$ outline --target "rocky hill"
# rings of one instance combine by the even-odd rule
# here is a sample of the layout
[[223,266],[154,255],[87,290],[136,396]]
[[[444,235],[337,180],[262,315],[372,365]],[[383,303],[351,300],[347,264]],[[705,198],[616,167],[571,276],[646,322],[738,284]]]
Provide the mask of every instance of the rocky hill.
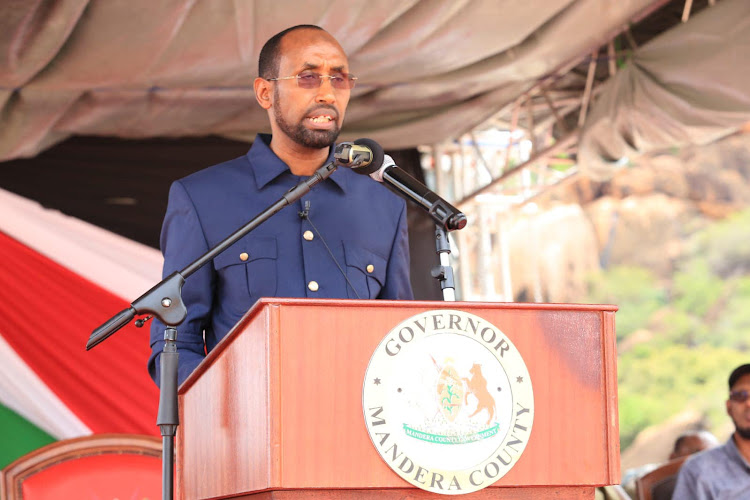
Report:
[[668,152],[639,159],[638,163],[617,171],[607,183],[582,178],[535,201],[538,206],[521,208],[510,221],[503,222],[509,243],[513,290],[516,300],[555,302],[603,302],[618,304],[617,323],[619,363],[620,427],[624,468],[662,461],[669,450],[663,449],[685,428],[709,428],[722,441],[732,431],[723,409],[728,369],[750,359],[750,227],[750,133],[736,135],[709,146]]
[[[690,246],[692,235],[729,215],[750,207],[750,134],[739,134],[708,146],[668,152],[638,159],[638,163],[617,171],[609,181],[597,182],[582,177],[575,182],[549,193],[538,200],[539,209],[529,215],[529,210],[519,210],[508,230],[511,248],[514,296],[519,300],[541,300],[549,302],[578,302],[585,298],[585,274],[599,267],[638,266],[647,268],[661,279],[670,279],[678,263]],[[540,284],[537,278],[539,273],[546,277]]]

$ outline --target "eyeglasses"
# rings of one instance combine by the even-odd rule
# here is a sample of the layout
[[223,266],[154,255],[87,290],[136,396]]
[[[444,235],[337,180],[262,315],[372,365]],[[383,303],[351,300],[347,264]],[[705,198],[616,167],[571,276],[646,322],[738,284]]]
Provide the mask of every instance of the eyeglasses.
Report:
[[298,87],[305,89],[316,89],[320,87],[324,78],[328,78],[331,84],[334,89],[345,90],[354,88],[357,78],[348,73],[336,73],[332,75],[325,75],[309,71],[305,71],[294,76],[271,78],[267,81],[275,81],[296,79]]
[[729,399],[735,402],[743,403],[750,399],[750,392],[746,390],[741,390],[737,391],[730,391]]

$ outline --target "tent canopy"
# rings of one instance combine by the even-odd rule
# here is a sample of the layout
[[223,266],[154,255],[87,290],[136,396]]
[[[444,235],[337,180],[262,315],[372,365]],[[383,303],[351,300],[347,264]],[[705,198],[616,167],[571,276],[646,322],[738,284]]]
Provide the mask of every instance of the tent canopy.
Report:
[[260,47],[271,35],[294,24],[315,23],[335,35],[350,56],[350,66],[359,79],[350,103],[342,139],[369,136],[388,148],[405,148],[452,138],[486,120],[540,80],[567,67],[667,0],[397,0],[256,0],[214,1],[176,0],[117,0],[98,2],[83,0],[14,0],[0,5],[0,161],[31,156],[72,135],[92,135],[131,138],[219,135],[248,141],[268,124],[264,111],[256,104],[252,88]]
[[[472,132],[479,125],[513,130],[531,141],[532,158],[517,167],[521,140],[505,148],[504,159],[490,166],[480,154],[475,163],[484,169],[469,173],[482,181],[466,184],[453,200],[460,206],[495,186],[508,193],[519,189],[511,177],[529,167],[539,171],[529,197],[581,172],[604,178],[638,154],[685,144],[705,144],[738,130],[749,121],[750,75],[744,66],[750,15],[750,3],[745,0],[481,0],[334,1],[324,0],[144,1],[31,0],[0,3],[0,186],[132,237],[145,231],[134,227],[124,232],[121,225],[137,225],[109,201],[135,199],[148,218],[161,217],[164,208],[151,202],[166,196],[147,192],[145,188],[210,139],[223,141],[223,151],[200,163],[201,167],[232,156],[269,125],[264,111],[256,104],[252,89],[258,51],[269,36],[291,25],[310,22],[324,27],[341,41],[360,80],[349,104],[342,140],[371,137],[390,150],[428,144],[448,154],[463,154],[464,146],[480,148]],[[71,140],[43,155],[37,154],[73,135],[92,136],[94,150],[109,152],[90,162],[91,149],[64,148]],[[137,139],[136,148],[155,160],[137,171],[144,158],[123,160],[122,149],[112,149],[111,140]],[[80,190],[81,177],[90,190],[72,210],[69,195],[59,189],[61,181]],[[104,179],[114,179],[121,194],[105,194]],[[168,152],[186,148],[185,143],[197,143],[181,159]],[[561,158],[573,166],[562,174],[555,169]],[[93,167],[93,176],[81,167],[86,161]]]
[[706,145],[736,131],[750,121],[750,69],[747,62],[750,51],[750,3],[746,0],[723,0],[713,8],[704,10],[686,23],[666,32],[637,50],[627,65],[606,83],[585,125],[578,149],[579,166],[591,176],[605,178],[611,175],[612,168],[639,154],[689,145]]

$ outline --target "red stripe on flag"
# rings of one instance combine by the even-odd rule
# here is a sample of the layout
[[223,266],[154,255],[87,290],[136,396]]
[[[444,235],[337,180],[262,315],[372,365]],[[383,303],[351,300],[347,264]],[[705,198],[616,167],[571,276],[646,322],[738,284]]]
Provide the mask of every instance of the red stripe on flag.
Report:
[[6,341],[51,390],[95,433],[120,433],[159,434],[155,424],[158,404],[158,390],[146,372],[146,363],[150,352],[148,327],[138,329],[132,323],[87,353],[85,346],[91,331],[119,311],[129,306],[127,302],[0,232],[0,328]]

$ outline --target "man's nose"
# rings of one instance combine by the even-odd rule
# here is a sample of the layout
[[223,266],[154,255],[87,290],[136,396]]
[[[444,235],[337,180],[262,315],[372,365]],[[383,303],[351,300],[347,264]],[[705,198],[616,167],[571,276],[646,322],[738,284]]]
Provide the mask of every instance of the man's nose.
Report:
[[316,100],[317,102],[326,103],[332,103],[336,101],[335,94],[335,89],[333,88],[331,78],[323,77],[321,79],[321,83],[317,93]]

